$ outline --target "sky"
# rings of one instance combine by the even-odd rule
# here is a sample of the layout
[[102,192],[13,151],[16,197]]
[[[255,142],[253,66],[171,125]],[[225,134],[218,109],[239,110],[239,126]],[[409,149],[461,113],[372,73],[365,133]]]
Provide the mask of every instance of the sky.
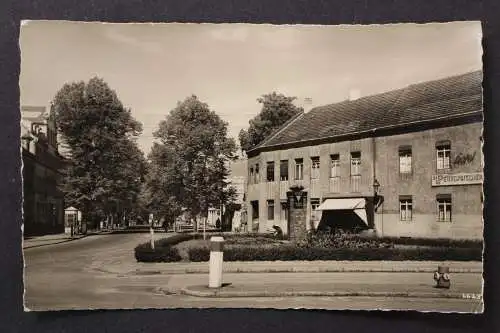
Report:
[[153,139],[152,133],[177,103],[194,94],[229,123],[229,135],[236,139],[240,130],[248,127],[248,121],[260,112],[261,106],[257,101],[260,96],[274,91],[296,97],[299,105],[307,98],[312,99],[312,107],[346,100],[352,90],[362,97],[400,88],[415,83],[461,74],[482,68],[481,27],[480,22],[458,22],[454,23],[330,26],[225,24],[122,24],[57,21],[25,21],[21,27],[20,41],[21,59],[20,91],[21,105],[48,106],[59,89],[67,82],[86,81],[95,76],[102,77],[116,93],[121,101],[143,125],[144,131],[137,143],[145,153],[149,152]]

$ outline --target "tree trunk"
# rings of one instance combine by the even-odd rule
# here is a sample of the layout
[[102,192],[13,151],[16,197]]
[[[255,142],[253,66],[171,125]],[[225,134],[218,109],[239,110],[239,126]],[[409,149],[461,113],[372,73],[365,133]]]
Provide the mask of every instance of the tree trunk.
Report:
[[194,220],[194,232],[197,233],[198,233],[198,223],[196,215],[193,220]]
[[208,217],[204,217],[203,220],[203,238],[205,241],[206,237],[206,226]]

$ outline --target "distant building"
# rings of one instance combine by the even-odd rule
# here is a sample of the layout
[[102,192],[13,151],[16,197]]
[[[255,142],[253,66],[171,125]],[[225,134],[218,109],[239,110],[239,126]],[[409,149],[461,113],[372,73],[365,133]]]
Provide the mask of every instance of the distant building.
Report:
[[242,228],[241,223],[247,221],[243,218],[246,216],[245,193],[246,184],[247,162],[247,158],[241,158],[231,163],[230,168],[230,174],[228,178],[230,185],[234,187],[236,190],[235,210],[231,220],[231,230],[234,231]]
[[[374,230],[381,236],[464,238],[481,239],[483,234],[482,211],[483,194],[482,133],[482,72],[476,72],[413,85],[397,90],[362,98],[358,91],[343,102],[314,108],[296,116],[258,146],[248,152],[247,197],[248,225],[260,232],[268,232],[277,224],[286,233],[326,227],[361,228]],[[307,213],[302,226],[291,226],[288,222],[288,190],[294,185],[303,186],[307,196]]]
[[241,223],[241,217],[244,213],[246,208],[244,204],[245,195],[246,173],[247,166],[246,158],[240,156],[237,160],[229,163],[229,175],[227,179],[229,186],[236,188],[236,196],[235,200],[231,206],[225,204],[223,208],[223,215],[221,218],[221,207],[212,207],[208,209],[207,225],[214,228],[218,219],[221,223],[221,227],[224,224],[223,229],[226,231],[234,230],[238,228]]
[[24,235],[29,236],[64,232],[64,197],[62,192],[58,190],[57,184],[61,176],[60,172],[65,160],[58,154],[57,131],[54,115],[48,112],[45,107],[22,106],[21,111],[21,143],[23,167],[23,205]]

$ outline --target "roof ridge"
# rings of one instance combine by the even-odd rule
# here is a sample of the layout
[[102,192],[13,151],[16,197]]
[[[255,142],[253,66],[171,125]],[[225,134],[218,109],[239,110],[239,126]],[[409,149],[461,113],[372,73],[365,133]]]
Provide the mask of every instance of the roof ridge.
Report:
[[313,111],[316,109],[338,104],[356,102],[364,99],[368,99],[374,97],[397,92],[398,91],[407,91],[411,88],[417,86],[439,82],[461,77],[469,76],[476,73],[480,73],[484,72],[480,69],[478,70],[474,70],[461,74],[438,78],[427,81],[423,81],[411,83],[403,87],[398,88],[391,90],[384,91],[363,96],[357,99],[352,101],[347,98],[340,101],[314,107],[311,111]]

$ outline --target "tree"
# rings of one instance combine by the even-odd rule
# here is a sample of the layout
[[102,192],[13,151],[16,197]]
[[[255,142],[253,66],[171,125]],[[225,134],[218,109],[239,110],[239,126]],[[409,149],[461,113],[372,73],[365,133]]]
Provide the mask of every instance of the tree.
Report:
[[159,144],[155,143],[149,156],[148,171],[145,177],[145,182],[141,190],[140,199],[141,207],[148,212],[159,218],[163,218],[168,224],[172,223],[182,212],[182,208],[177,200],[177,193],[182,183],[175,181],[172,165],[174,161],[171,158],[174,154],[165,154],[165,150]]
[[255,147],[290,119],[299,113],[303,112],[303,108],[297,106],[292,103],[297,97],[289,97],[273,92],[272,93],[263,95],[257,100],[262,106],[261,112],[249,122],[249,126],[248,130],[242,129],[239,134],[239,139],[241,148],[243,151],[247,151]]
[[160,142],[154,145],[150,155],[153,184],[149,183],[152,190],[162,193],[162,197],[169,200],[177,213],[179,206],[185,209],[194,220],[196,232],[198,228],[198,217],[207,218],[208,207],[218,207],[224,191],[227,187],[228,162],[236,158],[235,154],[236,146],[235,141],[227,136],[227,124],[206,104],[193,95],[180,102],[160,124],[154,135]]
[[77,207],[81,210],[85,222],[89,222],[91,216],[105,216],[112,221],[120,220],[131,206],[136,202],[143,176],[145,160],[134,139],[142,130],[142,125],[132,117],[130,110],[125,108],[115,93],[102,79],[95,77],[86,82],[83,81],[65,84],[56,94],[52,103],[52,107],[63,143],[69,149],[69,158],[61,186],[66,196],[68,203]]

